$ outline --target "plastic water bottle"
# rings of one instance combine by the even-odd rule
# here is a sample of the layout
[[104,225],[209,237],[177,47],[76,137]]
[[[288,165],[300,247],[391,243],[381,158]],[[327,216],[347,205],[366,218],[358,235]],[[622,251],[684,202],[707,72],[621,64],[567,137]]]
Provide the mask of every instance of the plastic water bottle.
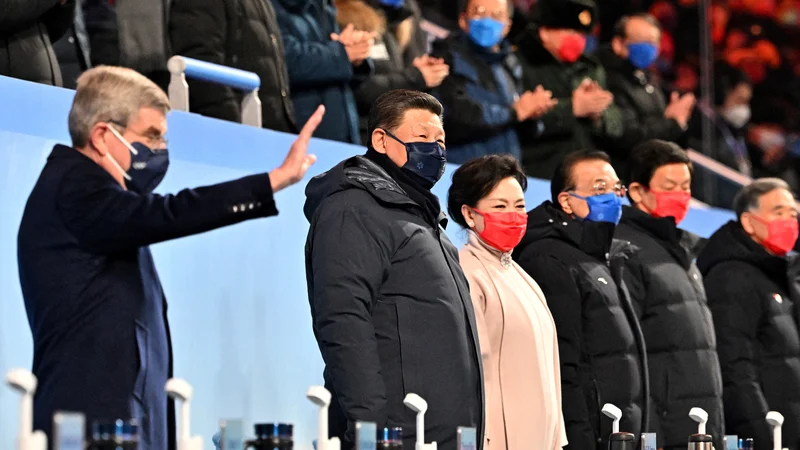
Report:
[[377,450],[403,450],[403,435],[401,427],[387,427],[382,429],[378,429],[377,433],[376,446]]
[[742,448],[744,450],[754,450],[754,439],[752,438],[747,438],[746,440],[745,438]]
[[245,442],[245,449],[266,450],[293,450],[293,425],[287,424],[266,423],[264,424],[255,424],[254,427],[256,439]]
[[138,450],[139,436],[139,423],[135,420],[117,420],[112,422],[95,421],[92,425],[92,431],[91,440],[88,446],[88,450]]

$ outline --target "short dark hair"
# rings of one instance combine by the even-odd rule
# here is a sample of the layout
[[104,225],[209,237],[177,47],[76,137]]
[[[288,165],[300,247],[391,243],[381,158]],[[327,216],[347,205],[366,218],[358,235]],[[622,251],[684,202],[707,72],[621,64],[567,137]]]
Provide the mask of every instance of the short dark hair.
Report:
[[[514,14],[514,0],[506,0],[507,7],[508,11],[508,16],[511,18]],[[460,4],[460,8],[459,9],[462,13],[466,13],[468,7],[471,0],[459,0]]]
[[627,37],[626,28],[631,19],[636,18],[643,20],[655,27],[660,31],[663,31],[660,23],[653,15],[646,13],[638,13],[624,16],[617,21],[613,29],[613,36],[624,39]]
[[378,128],[393,131],[401,124],[406,111],[416,109],[425,110],[437,115],[442,119],[443,111],[443,107],[439,101],[431,95],[420,91],[399,89],[389,91],[381,95],[372,106],[369,113],[368,124],[369,139],[366,145],[371,148],[371,136],[374,130]]
[[748,76],[741,70],[723,61],[718,61],[714,67],[714,86],[715,104],[719,106],[723,105],[727,96],[741,83],[752,86],[752,82]]
[[570,153],[565,156],[556,168],[551,181],[551,199],[554,204],[558,204],[558,195],[563,192],[574,189],[574,182],[572,173],[574,166],[581,162],[595,160],[599,160],[610,163],[610,158],[608,154],[602,151],[596,150],[579,150]]
[[693,175],[693,167],[687,152],[675,143],[656,139],[652,139],[639,144],[633,148],[628,157],[629,167],[628,183],[636,182],[647,187],[657,169],[663,166],[671,164],[686,164]]
[[448,210],[451,219],[464,228],[468,228],[461,212],[462,205],[467,205],[474,208],[479,201],[490,193],[503,180],[513,176],[520,184],[524,192],[527,188],[527,178],[516,158],[507,154],[500,155],[487,155],[470,160],[459,167],[452,176],[452,183],[448,192]]
[[759,203],[762,196],[771,192],[777,189],[784,189],[791,192],[789,185],[784,180],[777,178],[760,178],[753,181],[749,184],[741,189],[736,195],[733,202],[733,206],[737,216],[740,220],[743,213],[755,209],[759,208]]

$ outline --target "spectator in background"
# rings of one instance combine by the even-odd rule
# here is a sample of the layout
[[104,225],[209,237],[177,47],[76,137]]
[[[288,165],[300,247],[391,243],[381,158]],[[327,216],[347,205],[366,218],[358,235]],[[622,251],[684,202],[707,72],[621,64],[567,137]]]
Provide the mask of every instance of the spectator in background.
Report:
[[167,30],[168,0],[128,0],[124,1],[112,0],[82,0],[82,6],[91,48],[91,60],[92,66],[104,65],[119,66],[130,68],[145,75],[166,92],[170,76],[166,66],[168,58],[171,54]]
[[621,429],[639,436],[648,421],[648,376],[644,339],[630,299],[621,279],[624,260],[632,250],[626,243],[613,240],[614,231],[621,215],[621,202],[625,192],[605,153],[596,151],[577,151],[567,155],[552,175],[551,190],[552,201],[547,201],[528,212],[527,232],[513,254],[514,259],[541,287],[555,321],[559,347],[563,411],[569,448],[580,449],[605,449],[612,429],[611,421],[602,418],[601,409],[604,403],[612,403],[622,410]]
[[[293,104],[290,95],[289,78],[284,57],[283,41],[271,1],[258,0],[172,0],[169,28],[172,47],[176,54],[256,73],[262,79],[259,94],[262,105],[262,127],[290,133],[297,133]],[[241,122],[241,102],[244,92],[223,85],[195,80],[189,80],[190,108],[193,112],[220,119],[236,122]]]
[[625,125],[622,135],[611,140],[612,144],[608,149],[613,164],[618,173],[624,173],[623,177],[627,177],[626,161],[634,147],[653,138],[668,141],[678,141],[687,129],[695,103],[695,96],[690,93],[681,96],[677,93],[673,93],[667,105],[661,88],[649,71],[659,56],[661,37],[660,26],[654,17],[648,14],[638,14],[621,18],[614,28],[614,35],[610,47],[602,49],[598,56],[608,74],[608,86],[614,97],[614,103],[619,108]]
[[66,34],[73,23],[76,5],[75,0],[4,0],[0,8],[0,68],[0,75],[61,87],[63,83],[61,71],[52,44]]
[[77,79],[81,73],[91,68],[89,40],[85,25],[81,5],[82,0],[76,1],[74,21],[68,32],[57,41],[53,42],[53,47],[61,70],[63,87],[70,89],[75,89],[77,85]]
[[755,450],[769,450],[773,448],[772,430],[765,418],[768,411],[779,411],[785,418],[782,435],[783,447],[796,450],[800,447],[800,338],[797,319],[797,280],[788,278],[791,264],[785,255],[795,246],[798,235],[797,213],[793,196],[786,183],[776,178],[756,179],[737,194],[734,204],[737,220],[729,222],[714,233],[697,259],[697,264],[704,276],[705,287],[716,330],[723,382],[726,433],[755,438]]
[[461,265],[468,280],[479,334],[485,377],[486,405],[486,432],[483,449],[518,450],[561,450],[567,443],[561,404],[561,382],[556,328],[540,286],[511,258],[511,253],[523,237],[527,222],[524,194],[528,182],[517,160],[508,155],[488,155],[467,162],[456,169],[448,195],[448,210],[453,221],[469,231],[468,243],[459,251]]
[[606,73],[597,60],[584,54],[587,33],[591,32],[597,17],[597,9],[593,0],[539,0],[536,4],[532,15],[533,23],[526,31],[518,46],[522,69],[524,90],[534,90],[540,85],[551,91],[559,103],[542,117],[543,128],[531,126],[525,122],[518,127],[522,148],[524,168],[529,175],[541,178],[549,178],[563,157],[576,149],[605,147],[609,138],[618,138],[623,133],[623,124],[619,110],[613,104],[613,96],[606,88]]
[[[745,130],[751,116],[750,104],[753,90],[750,79],[741,71],[725,63],[720,62],[714,67],[715,110],[704,108],[699,112],[706,115],[713,122],[716,134],[715,145],[709,156],[747,176],[752,176],[752,168],[745,138]],[[690,142],[692,148],[703,148],[701,142],[701,128],[699,119],[692,122],[692,138]]]
[[315,133],[315,137],[355,144],[360,144],[359,117],[352,89],[367,79],[372,74],[372,63],[369,59],[375,39],[375,33],[356,30],[352,23],[340,30],[336,20],[336,8],[326,0],[273,0],[285,48],[285,57],[297,122],[305,122],[314,112],[317,104],[326,105],[327,114]]
[[445,109],[444,119],[450,145],[448,151],[448,162],[463,163],[476,157],[496,153],[508,153],[521,160],[521,149],[515,126],[520,125],[540,131],[542,127],[541,123],[530,120],[540,116],[555,105],[550,92],[539,86],[534,91],[522,92],[522,68],[509,43],[505,38],[510,28],[511,6],[507,0],[469,0],[459,18],[460,30],[451,34],[445,41],[437,41],[434,45],[433,55],[444,59],[451,68],[451,73],[436,92]]
[[[375,72],[354,89],[354,95],[359,114],[359,127],[362,142],[368,142],[368,119],[370,108],[381,95],[391,90],[404,89],[423,91],[438,86],[447,75],[450,68],[441,60],[422,54],[415,56],[411,65],[406,65],[403,58],[404,49],[399,46],[399,32],[405,33],[409,31],[414,34],[423,32],[417,27],[408,30],[409,26],[414,27],[413,13],[410,9],[379,2],[369,3],[363,0],[336,0],[337,20],[340,26],[345,27],[350,23],[359,31],[374,33],[377,37],[370,54]],[[410,42],[410,36],[405,38],[407,47]],[[391,16],[395,22],[386,23]]]
[[651,410],[649,427],[658,437],[658,449],[685,450],[687,437],[695,432],[696,424],[685,419],[691,407],[700,407],[709,413],[708,434],[713,435],[715,448],[723,449],[724,423],[721,376],[712,317],[707,304],[702,278],[694,262],[699,241],[698,237],[677,227],[688,211],[691,198],[692,165],[685,150],[670,141],[650,140],[636,146],[630,156],[629,196],[632,206],[623,208],[621,221],[615,232],[615,238],[631,242],[638,250],[626,260],[623,276],[645,337],[651,386]]

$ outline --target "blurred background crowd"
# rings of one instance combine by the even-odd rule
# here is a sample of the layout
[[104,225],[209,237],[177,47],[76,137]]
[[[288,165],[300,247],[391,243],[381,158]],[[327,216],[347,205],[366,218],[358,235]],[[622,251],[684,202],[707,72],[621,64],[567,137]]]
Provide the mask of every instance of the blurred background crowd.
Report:
[[[623,179],[630,149],[651,137],[673,141],[699,152],[746,177],[780,176],[797,191],[800,179],[800,0],[475,0],[1,0],[0,5],[0,75],[72,88],[80,72],[97,65],[123,65],[145,74],[166,90],[170,76],[165,64],[171,55],[181,55],[258,73],[264,128],[295,133],[321,102],[329,112],[314,136],[366,146],[369,108],[380,94],[399,87],[433,93],[444,105],[449,161],[458,163],[489,153],[510,153],[519,158],[529,175],[546,179],[566,153],[583,147],[607,150]],[[190,80],[191,111],[230,121],[239,121],[241,94],[231,88]],[[738,186],[699,170],[693,195],[708,203],[728,208]]]

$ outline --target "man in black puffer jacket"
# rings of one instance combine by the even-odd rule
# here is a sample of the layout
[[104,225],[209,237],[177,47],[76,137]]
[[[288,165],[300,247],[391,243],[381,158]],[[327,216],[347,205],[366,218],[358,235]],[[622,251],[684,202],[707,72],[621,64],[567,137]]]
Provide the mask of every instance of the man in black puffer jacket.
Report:
[[62,86],[62,76],[52,44],[63,36],[69,29],[73,22],[76,4],[74,0],[5,0],[0,3],[0,75],[57,86]]
[[768,411],[779,411],[785,418],[782,441],[783,447],[793,450],[800,449],[800,336],[798,329],[797,290],[788,273],[788,262],[785,256],[796,242],[798,226],[794,200],[787,184],[779,179],[767,178],[754,181],[739,192],[734,203],[738,220],[729,222],[712,235],[696,262],[702,272],[719,343],[718,350],[723,376],[725,419],[727,433],[754,438],[757,450],[769,450],[773,448],[771,428],[765,418]]
[[621,196],[624,192],[605,152],[580,151],[567,155],[553,177],[551,188],[553,202],[547,201],[528,213],[528,230],[513,255],[518,264],[539,284],[545,295],[556,325],[561,368],[562,404],[570,450],[607,449],[607,439],[612,430],[612,421],[602,416],[601,409],[605,403],[611,403],[623,410],[620,431],[632,432],[637,438],[647,427],[648,379],[644,340],[626,288],[621,282],[625,259],[635,250],[625,242],[612,241],[616,223],[621,213]]
[[625,207],[615,237],[629,242],[639,249],[627,262],[624,277],[645,336],[651,385],[650,431],[657,432],[659,449],[686,449],[688,436],[696,432],[696,424],[687,416],[691,407],[701,407],[709,413],[708,434],[713,435],[715,448],[723,449],[724,425],[722,398],[722,379],[716,348],[716,341],[711,313],[708,307],[702,279],[694,261],[698,237],[677,227],[689,209],[692,166],[685,151],[674,143],[652,140],[635,147],[629,159],[631,181],[629,195],[633,207]]
[[608,89],[614,96],[614,103],[619,109],[625,125],[622,134],[611,138],[612,145],[608,147],[614,167],[623,177],[627,176],[626,159],[635,146],[650,139],[658,139],[675,142],[679,141],[687,128],[695,102],[694,95],[690,93],[683,96],[673,93],[668,103],[656,78],[649,70],[658,56],[660,49],[661,34],[659,22],[649,14],[637,14],[621,18],[614,28],[614,36],[609,47],[601,49],[597,55],[608,75]]
[[[172,0],[169,29],[172,46],[175,54],[257,73],[261,80],[259,95],[262,105],[262,127],[269,129],[292,133],[297,133],[293,104],[290,96],[288,75],[286,67],[282,37],[271,2],[260,0]],[[190,107],[192,112],[229,121],[240,122],[242,92],[226,86],[190,79]]]

